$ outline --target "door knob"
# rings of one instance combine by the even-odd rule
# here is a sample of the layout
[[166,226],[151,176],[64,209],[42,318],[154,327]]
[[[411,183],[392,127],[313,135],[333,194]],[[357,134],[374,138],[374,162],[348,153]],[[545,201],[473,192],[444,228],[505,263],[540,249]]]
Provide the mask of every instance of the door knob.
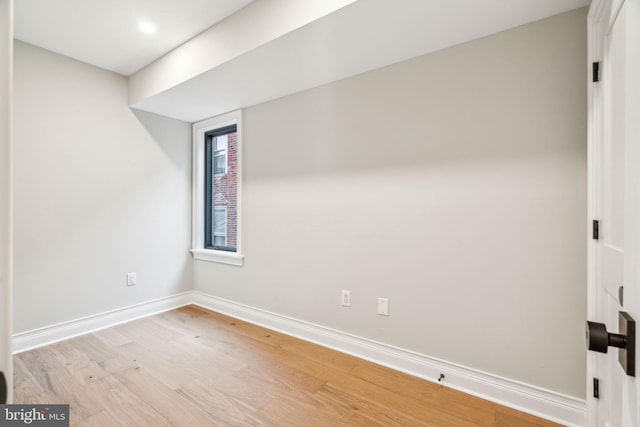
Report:
[[7,386],[5,377],[3,372],[0,371],[0,404],[6,404],[7,402]]
[[627,343],[626,336],[619,334],[611,333],[607,332],[606,325],[602,323],[587,321],[587,326],[586,333],[588,348],[589,350],[603,353],[607,353],[609,346],[620,348],[625,348]]
[[611,333],[607,332],[606,325],[601,323],[587,321],[586,328],[586,337],[587,345],[589,350],[603,353],[607,353],[610,346],[619,348],[619,361],[626,373],[631,376],[635,376],[635,343],[636,339],[635,332],[635,321],[627,312],[619,312],[619,333]]

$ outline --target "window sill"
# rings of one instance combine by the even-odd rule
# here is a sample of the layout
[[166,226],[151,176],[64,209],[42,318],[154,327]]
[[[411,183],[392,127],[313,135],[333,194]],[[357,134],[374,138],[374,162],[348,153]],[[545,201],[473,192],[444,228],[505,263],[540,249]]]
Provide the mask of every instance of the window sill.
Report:
[[237,266],[243,266],[244,256],[240,254],[229,252],[220,251],[204,249],[192,249],[191,252],[194,259],[199,260],[219,263]]

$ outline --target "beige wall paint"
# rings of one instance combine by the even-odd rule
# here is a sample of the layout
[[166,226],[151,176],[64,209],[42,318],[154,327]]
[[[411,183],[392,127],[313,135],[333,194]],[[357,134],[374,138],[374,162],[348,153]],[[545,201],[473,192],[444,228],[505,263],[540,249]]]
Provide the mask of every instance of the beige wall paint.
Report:
[[[582,331],[586,305],[586,15],[584,8],[245,110],[244,268],[195,261],[195,290],[347,332],[573,396],[585,397],[585,354]],[[382,296],[390,298],[390,317],[376,315],[376,298]],[[351,289],[352,308],[339,306],[340,289]]]
[[[190,230],[190,124],[128,109],[127,80],[123,77],[20,42],[15,42],[15,252],[14,333],[22,332],[174,294],[191,289]],[[125,273],[137,271],[138,286],[126,287]]]

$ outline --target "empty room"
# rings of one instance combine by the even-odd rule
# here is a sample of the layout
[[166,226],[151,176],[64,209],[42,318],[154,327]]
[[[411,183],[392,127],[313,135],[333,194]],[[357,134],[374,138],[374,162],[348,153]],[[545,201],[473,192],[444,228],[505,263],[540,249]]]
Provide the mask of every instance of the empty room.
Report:
[[640,83],[640,0],[0,0],[0,425],[65,426],[545,426],[640,427],[635,320],[640,317]]

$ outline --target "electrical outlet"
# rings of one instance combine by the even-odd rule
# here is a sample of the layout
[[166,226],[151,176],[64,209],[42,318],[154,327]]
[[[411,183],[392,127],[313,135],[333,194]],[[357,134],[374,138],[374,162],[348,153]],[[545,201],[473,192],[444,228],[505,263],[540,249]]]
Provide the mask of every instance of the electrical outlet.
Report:
[[350,290],[342,290],[341,295],[341,305],[343,306],[347,306],[347,307],[351,306]]
[[381,315],[388,316],[389,305],[389,301],[388,298],[384,298],[380,297],[378,299],[378,314]]
[[127,273],[126,277],[127,279],[127,286],[133,286],[137,284],[137,277],[135,272],[130,272],[132,273]]

